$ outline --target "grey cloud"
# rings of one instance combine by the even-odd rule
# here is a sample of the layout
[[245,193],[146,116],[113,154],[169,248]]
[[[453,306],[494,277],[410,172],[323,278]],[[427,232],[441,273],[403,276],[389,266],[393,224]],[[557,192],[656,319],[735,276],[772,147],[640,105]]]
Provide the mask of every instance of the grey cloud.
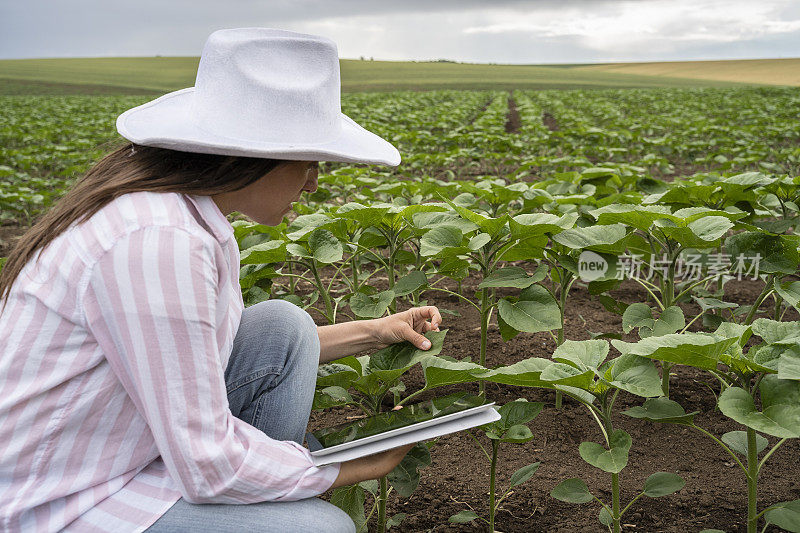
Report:
[[[10,0],[0,3],[0,58],[109,56],[198,55],[207,36],[218,28],[252,26],[277,27],[326,35],[337,41],[342,57],[373,56],[377,59],[426,59],[447,58],[474,62],[534,63],[609,61],[608,53],[592,49],[576,37],[562,36],[548,38],[531,32],[463,33],[464,28],[485,24],[490,14],[510,11],[531,15],[542,9],[586,18],[598,13],[611,18],[629,0],[502,0],[489,2],[476,0],[282,0],[266,2],[262,0],[229,0],[224,3],[207,0],[139,0],[133,3],[101,0],[42,0],[27,2]],[[762,57],[793,55],[792,34],[740,43],[715,44],[688,42],[675,43],[668,51],[643,48],[630,51],[622,60],[694,59],[700,54],[713,58],[745,55],[748,49]],[[784,5],[781,20],[800,19],[797,3]],[[669,40],[669,31],[657,38]],[[648,0],[636,0],[644,5]]]

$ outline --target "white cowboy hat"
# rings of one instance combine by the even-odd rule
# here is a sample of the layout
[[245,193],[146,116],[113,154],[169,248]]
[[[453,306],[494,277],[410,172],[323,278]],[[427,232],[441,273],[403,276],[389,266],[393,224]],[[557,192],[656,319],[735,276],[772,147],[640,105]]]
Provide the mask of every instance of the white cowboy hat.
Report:
[[396,148],[380,137],[366,130],[341,112],[339,59],[336,43],[323,37],[267,28],[242,28],[216,31],[208,38],[201,55],[195,86],[166,94],[157,99],[126,111],[117,118],[116,127],[121,136],[137,144],[190,152],[295,160],[370,163],[398,165],[401,157]]

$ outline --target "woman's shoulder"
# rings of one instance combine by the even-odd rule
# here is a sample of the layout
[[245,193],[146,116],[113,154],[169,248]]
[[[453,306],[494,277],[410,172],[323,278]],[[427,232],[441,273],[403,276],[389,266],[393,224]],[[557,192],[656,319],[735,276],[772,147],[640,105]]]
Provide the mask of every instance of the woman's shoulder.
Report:
[[188,233],[212,244],[219,240],[204,222],[192,198],[184,193],[140,191],[122,195],[114,199],[89,218],[69,229],[70,238],[88,263],[110,249],[118,242],[139,231],[179,231]]

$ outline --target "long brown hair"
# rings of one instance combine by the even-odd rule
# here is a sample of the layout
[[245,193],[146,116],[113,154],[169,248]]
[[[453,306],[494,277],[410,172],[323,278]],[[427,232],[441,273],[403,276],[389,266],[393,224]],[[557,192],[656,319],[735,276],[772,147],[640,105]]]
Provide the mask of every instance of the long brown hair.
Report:
[[105,156],[97,163],[46,213],[17,241],[0,273],[0,300],[5,300],[13,282],[38,250],[42,250],[74,222],[87,219],[116,198],[127,193],[140,191],[173,192],[201,195],[209,195],[238,190],[256,181],[281,164],[283,160],[192,153],[126,143]]

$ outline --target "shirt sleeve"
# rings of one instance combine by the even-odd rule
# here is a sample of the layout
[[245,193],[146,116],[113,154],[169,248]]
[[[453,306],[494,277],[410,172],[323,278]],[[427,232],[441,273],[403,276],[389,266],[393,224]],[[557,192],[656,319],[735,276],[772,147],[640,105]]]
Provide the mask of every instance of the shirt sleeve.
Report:
[[92,267],[83,297],[83,305],[88,328],[141,415],[145,418],[162,459],[185,499],[192,503],[251,503],[263,501],[292,501],[318,495],[329,488],[339,474],[339,465],[313,467],[309,451],[295,442],[273,440],[256,428],[233,416],[229,408],[217,336],[218,315],[227,311],[227,301],[218,302],[219,285],[217,265],[223,252],[216,242],[175,227],[146,227],[135,231],[117,241]]

